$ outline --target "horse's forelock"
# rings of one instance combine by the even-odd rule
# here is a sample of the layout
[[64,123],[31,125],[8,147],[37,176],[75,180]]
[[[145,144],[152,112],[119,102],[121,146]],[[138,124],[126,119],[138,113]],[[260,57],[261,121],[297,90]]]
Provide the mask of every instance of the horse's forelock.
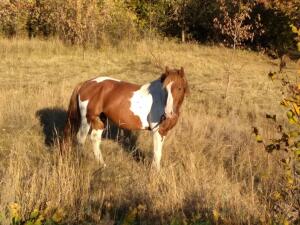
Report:
[[189,93],[189,89],[187,80],[184,74],[183,68],[179,70],[170,71],[165,73],[161,75],[161,81],[163,85],[164,89],[170,82],[181,82],[184,87],[187,94]]

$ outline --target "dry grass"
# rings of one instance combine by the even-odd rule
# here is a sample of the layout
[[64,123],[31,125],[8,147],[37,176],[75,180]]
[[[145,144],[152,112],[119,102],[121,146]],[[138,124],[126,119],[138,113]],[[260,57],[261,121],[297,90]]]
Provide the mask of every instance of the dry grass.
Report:
[[[66,215],[64,220],[68,223],[87,222],[107,224],[124,221],[136,216],[135,223],[146,224],[165,224],[177,218],[180,224],[184,221],[208,221],[229,224],[251,224],[272,221],[269,198],[273,191],[277,188],[281,173],[275,161],[259,146],[254,142],[250,127],[258,125],[265,128],[264,135],[271,136],[272,132],[264,121],[264,112],[281,113],[278,103],[280,96],[274,85],[267,78],[266,73],[277,68],[267,57],[252,52],[244,51],[234,51],[225,48],[192,44],[179,44],[169,41],[142,41],[131,46],[127,43],[121,43],[118,47],[83,51],[79,48],[66,47],[57,41],[21,40],[0,40],[0,212],[4,212],[9,202],[17,202],[21,205],[22,216],[26,217],[35,208],[43,209],[47,208],[53,211],[58,208],[63,209]],[[59,156],[57,147],[53,143],[53,132],[59,132],[63,126],[66,109],[72,89],[76,83],[97,75],[106,75],[138,83],[144,83],[157,78],[165,65],[185,68],[191,88],[191,94],[185,101],[180,122],[167,138],[163,154],[161,173],[154,173],[150,169],[152,138],[148,132],[134,133],[130,136],[118,135],[118,140],[104,139],[102,146],[104,158],[108,165],[106,169],[99,168],[94,161],[89,140],[86,144],[83,155],[74,148],[73,154],[64,159]],[[141,160],[137,160],[138,153]]]

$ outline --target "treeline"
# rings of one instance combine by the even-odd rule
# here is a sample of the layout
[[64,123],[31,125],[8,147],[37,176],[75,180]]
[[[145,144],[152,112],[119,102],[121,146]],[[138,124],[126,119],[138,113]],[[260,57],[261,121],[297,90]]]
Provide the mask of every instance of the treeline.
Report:
[[216,42],[222,42],[229,46],[236,47],[250,47],[256,49],[266,48],[276,50],[277,54],[293,49],[295,45],[295,36],[292,31],[290,25],[300,26],[300,0],[207,0],[0,0],[0,31],[2,36],[11,37],[22,35],[26,35],[30,38],[39,36],[46,38],[56,36],[69,44],[90,45],[98,47],[108,42],[114,44],[123,39],[134,40],[148,35],[157,34],[165,36],[176,37],[183,41]]

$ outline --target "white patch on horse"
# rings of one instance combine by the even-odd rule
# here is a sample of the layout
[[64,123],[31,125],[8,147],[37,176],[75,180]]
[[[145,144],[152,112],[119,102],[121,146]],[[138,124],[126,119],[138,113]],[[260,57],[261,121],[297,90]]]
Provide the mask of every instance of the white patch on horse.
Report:
[[154,153],[154,157],[152,163],[152,167],[153,167],[158,170],[160,170],[160,164],[162,153],[162,149],[165,138],[165,137],[160,135],[158,131],[155,131],[153,134],[153,141]]
[[99,83],[106,80],[111,80],[120,82],[121,81],[117,79],[104,76],[99,76],[101,77],[98,77],[90,81],[97,81],[95,82]]
[[171,90],[171,87],[173,83],[173,81],[169,83],[166,87],[168,94],[167,101],[165,109],[165,114],[166,112],[167,117],[171,117],[173,113],[173,98]]
[[134,92],[130,100],[131,106],[130,104],[130,109],[133,113],[134,115],[138,116],[142,124],[141,130],[149,127],[148,119],[147,119],[150,112],[153,101],[152,96],[149,92],[149,89],[150,83],[147,84],[143,85],[140,89]]
[[101,152],[100,143],[101,145],[101,139],[103,131],[102,129],[97,130],[93,129],[91,133],[91,138],[93,146],[93,149],[96,160],[105,167],[106,167],[106,165],[103,159]]
[[78,96],[78,102],[80,111],[81,119],[81,124],[79,130],[77,134],[77,140],[79,144],[84,144],[85,141],[89,131],[90,127],[90,125],[87,120],[86,113],[87,115],[87,110],[88,100],[82,101],[80,100],[80,96]]

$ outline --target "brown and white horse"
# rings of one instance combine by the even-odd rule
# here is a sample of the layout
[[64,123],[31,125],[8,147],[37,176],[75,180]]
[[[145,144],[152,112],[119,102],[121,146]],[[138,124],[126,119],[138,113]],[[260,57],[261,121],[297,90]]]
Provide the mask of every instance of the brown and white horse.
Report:
[[180,70],[175,69],[171,70],[167,67],[165,71],[158,79],[146,84],[142,85],[133,84],[108,77],[99,77],[81,83],[76,86],[71,97],[68,112],[67,123],[64,130],[64,142],[70,141],[71,137],[76,135],[77,143],[83,145],[89,132],[91,131],[91,138],[94,154],[98,162],[105,166],[100,147],[102,133],[105,128],[105,120],[106,116],[120,127],[131,130],[140,130],[144,129],[153,131],[154,153],[153,165],[156,169],[160,168],[161,155],[163,143],[168,132],[172,128],[176,125],[179,115],[179,110],[184,98],[188,91],[188,84],[182,67]]

